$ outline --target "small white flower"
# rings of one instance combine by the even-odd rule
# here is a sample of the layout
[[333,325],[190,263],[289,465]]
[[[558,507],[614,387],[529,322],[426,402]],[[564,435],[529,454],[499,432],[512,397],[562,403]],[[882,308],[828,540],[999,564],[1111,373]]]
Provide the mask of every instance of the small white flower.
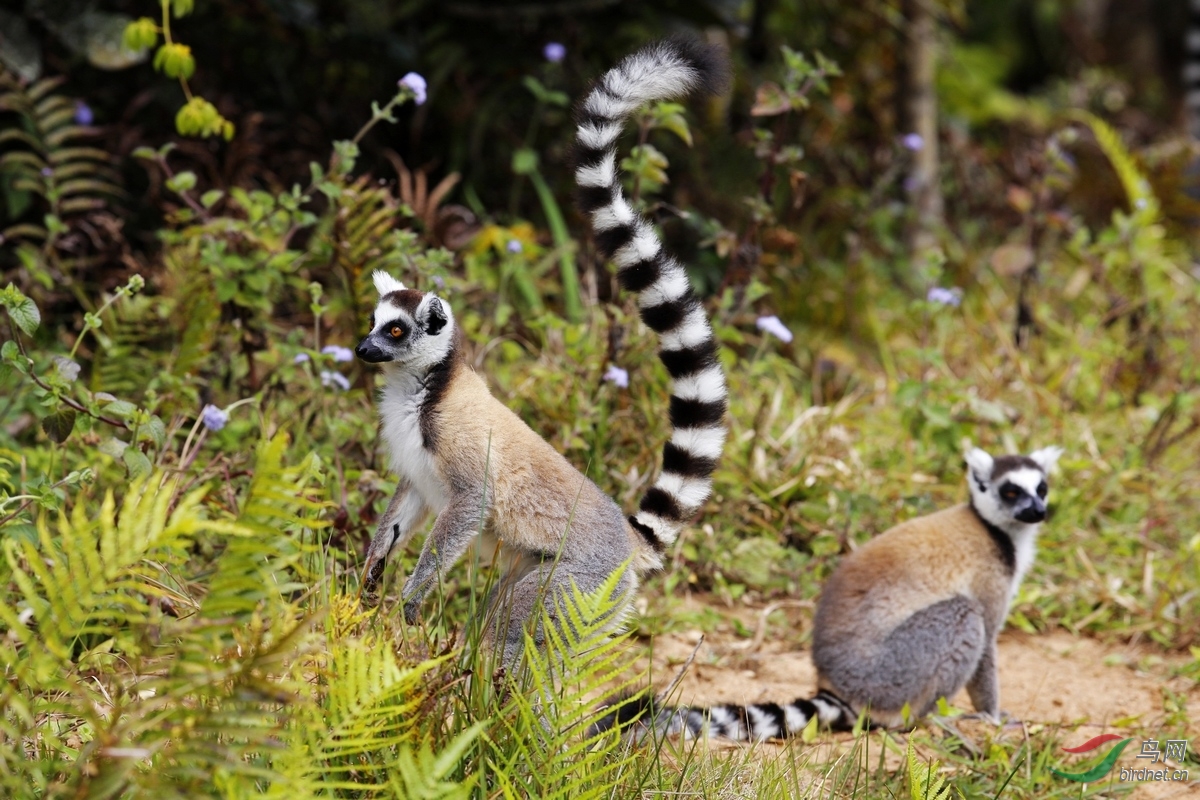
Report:
[[340,363],[353,361],[354,357],[353,351],[348,348],[336,345],[327,345],[321,349],[322,354],[332,355],[335,361]]
[[509,253],[516,254],[521,252],[523,248],[521,242],[516,239],[512,239],[507,242],[506,249]]
[[413,94],[414,102],[418,105],[423,104],[427,98],[427,82],[422,76],[414,72],[409,72],[398,81],[398,85],[402,88],[407,89]]
[[953,307],[959,306],[962,300],[963,290],[958,287],[946,288],[938,286],[934,286],[929,289],[927,295],[927,301]]
[[206,404],[202,409],[200,417],[202,424],[209,430],[215,432],[220,430],[225,426],[228,421],[228,414],[222,409],[210,404]]
[[549,42],[544,47],[543,54],[547,61],[554,63],[560,63],[565,57],[566,53],[566,49],[563,44],[556,42]]
[[57,373],[68,382],[76,380],[80,374],[81,368],[79,364],[70,359],[56,354],[53,359]]
[[349,379],[337,371],[322,371],[320,374],[320,379],[323,386],[328,387],[335,386],[344,391],[349,390],[351,385]]
[[914,152],[920,151],[924,146],[924,142],[923,138],[920,134],[913,132],[903,136],[901,140],[902,145],[907,149]]
[[610,365],[603,377],[603,380],[611,382],[620,388],[628,388],[629,382],[629,376],[628,371],[615,365]]
[[302,352],[295,355],[293,359],[293,363],[300,364],[309,361],[311,357],[306,353]]
[[756,321],[756,326],[759,330],[774,336],[785,343],[790,343],[793,339],[793,334],[781,321],[777,316],[773,315],[759,317]]

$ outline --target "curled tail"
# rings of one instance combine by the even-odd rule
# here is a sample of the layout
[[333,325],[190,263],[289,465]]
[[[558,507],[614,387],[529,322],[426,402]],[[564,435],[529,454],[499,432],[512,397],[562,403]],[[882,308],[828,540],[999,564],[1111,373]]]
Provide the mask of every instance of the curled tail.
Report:
[[609,706],[612,710],[592,725],[591,733],[595,734],[616,727],[636,740],[641,740],[653,734],[658,737],[681,734],[686,738],[718,737],[735,741],[747,741],[788,738],[801,732],[815,715],[820,727],[835,730],[851,730],[859,717],[851,706],[829,691],[821,690],[812,699],[798,699],[790,703],[780,704],[718,705],[709,707],[661,706],[646,694],[629,698]]
[[681,97],[697,89],[715,91],[724,83],[727,69],[723,55],[715,48],[696,41],[666,40],[646,47],[622,60],[596,83],[578,109],[576,169],[579,209],[589,217],[602,255],[616,264],[621,286],[637,294],[642,320],[660,335],[660,357],[674,382],[669,412],[674,434],[664,447],[662,474],[640,502],[640,510],[628,520],[658,554],[675,540],[684,523],[702,506],[711,491],[711,477],[725,440],[724,415],[728,399],[725,378],[717,358],[718,348],[709,321],[682,265],[664,252],[651,222],[633,210],[623,194],[618,171],[617,142],[627,118],[646,102]]

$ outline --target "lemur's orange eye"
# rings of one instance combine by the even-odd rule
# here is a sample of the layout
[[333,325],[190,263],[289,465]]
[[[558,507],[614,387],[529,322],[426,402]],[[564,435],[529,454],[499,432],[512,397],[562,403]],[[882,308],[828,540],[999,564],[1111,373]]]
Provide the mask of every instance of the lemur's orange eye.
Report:
[[404,329],[398,325],[394,325],[390,330],[390,334],[393,338],[398,339],[402,337],[404,333]]

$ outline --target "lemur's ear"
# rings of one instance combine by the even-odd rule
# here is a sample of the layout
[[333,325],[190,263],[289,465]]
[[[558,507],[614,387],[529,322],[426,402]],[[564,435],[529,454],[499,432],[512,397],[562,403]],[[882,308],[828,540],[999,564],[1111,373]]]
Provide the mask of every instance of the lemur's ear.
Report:
[[1045,473],[1049,474],[1056,464],[1059,458],[1064,452],[1063,448],[1056,446],[1050,446],[1030,453],[1029,457],[1039,465]]
[[436,335],[444,328],[448,321],[447,313],[440,299],[436,297],[431,297],[424,305],[423,324],[426,335]]
[[990,479],[994,464],[994,458],[980,448],[973,448],[966,453],[965,458],[972,482],[982,484]]
[[373,274],[373,280],[375,288],[381,297],[396,291],[401,291],[405,288],[402,282],[394,278],[389,274],[381,270],[376,270]]

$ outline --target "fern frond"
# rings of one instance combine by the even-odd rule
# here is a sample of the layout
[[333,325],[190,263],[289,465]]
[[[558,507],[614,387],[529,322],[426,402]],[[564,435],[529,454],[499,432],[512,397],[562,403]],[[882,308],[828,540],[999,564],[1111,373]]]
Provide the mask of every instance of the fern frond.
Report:
[[282,597],[306,588],[296,580],[304,551],[296,532],[326,525],[312,514],[325,506],[305,496],[305,490],[319,472],[319,459],[312,453],[300,465],[289,467],[282,463],[289,437],[280,434],[259,447],[253,477],[240,513],[229,530],[234,533],[218,561],[208,594],[201,605],[200,615],[210,619],[245,619],[260,611],[262,603],[279,603]]
[[497,783],[508,797],[531,796],[573,798],[597,797],[610,793],[613,778],[628,767],[631,754],[618,754],[619,740],[616,736],[585,737],[585,732],[598,715],[597,698],[619,684],[643,683],[644,676],[632,675],[627,632],[615,632],[626,604],[617,593],[623,573],[619,569],[591,593],[574,586],[550,600],[554,607],[543,610],[542,626],[544,643],[540,648],[527,633],[525,653],[527,683],[511,695],[503,727],[488,738],[492,748],[489,757]]
[[907,748],[907,760],[909,775],[909,788],[911,800],[951,800],[951,787],[947,786],[945,778],[938,773],[940,765],[938,761],[934,760],[927,764],[918,757],[910,738]]
[[159,568],[150,566],[145,559],[153,552],[158,563],[177,561],[179,548],[200,526],[196,509],[204,492],[194,492],[168,514],[173,485],[160,477],[134,482],[122,503],[118,520],[113,492],[107,492],[96,520],[88,519],[84,503],[77,505],[71,517],[61,516],[53,533],[45,517],[38,521],[38,544],[25,540],[5,540],[4,553],[12,577],[37,626],[36,639],[26,624],[19,622],[17,609],[0,599],[0,618],[29,645],[43,647],[60,661],[67,662],[80,639],[90,635],[111,636],[116,625],[144,618],[147,610],[145,598],[163,595],[163,583],[153,579]]
[[[74,122],[76,110],[74,101],[55,92],[62,79],[45,79],[26,87],[0,67],[0,112],[11,115],[0,142],[6,149],[0,153],[0,174],[8,179],[14,189],[40,197],[49,213],[64,221],[72,216],[99,209],[111,200],[124,195],[112,157],[101,149],[81,145],[80,141],[95,136],[95,130]],[[4,236],[39,240],[47,238],[46,228],[28,221],[16,226],[17,220],[7,220]]]
[[157,299],[139,295],[130,297],[110,307],[104,326],[93,333],[99,341],[92,367],[90,387],[93,392],[107,392],[119,397],[136,400],[142,397],[146,389],[162,369],[161,343],[171,332],[168,322],[160,317],[155,306]]
[[1143,176],[1130,152],[1125,146],[1116,130],[1105,121],[1088,112],[1078,111],[1073,114],[1088,127],[1119,178],[1131,208],[1137,213],[1141,212],[1144,221],[1148,223],[1157,220],[1159,213],[1159,205],[1148,180]]
[[379,268],[386,269],[387,250],[380,246],[394,226],[400,207],[390,192],[372,184],[368,176],[363,176],[342,191],[338,199],[339,210],[335,221],[334,240],[336,248],[337,265],[346,270],[352,281]]
[[281,776],[277,787],[286,794],[297,790],[313,794],[341,790],[367,792],[384,788],[394,776],[390,776],[396,749],[414,746],[420,739],[416,732],[422,720],[418,710],[428,702],[427,674],[442,661],[426,661],[412,667],[401,668],[387,643],[369,635],[359,638],[351,637],[333,644],[317,663],[318,701],[291,718],[286,750],[274,764]]
[[471,797],[478,775],[470,775],[460,782],[451,782],[446,779],[459,764],[468,749],[483,729],[483,724],[478,724],[461,733],[444,748],[440,754],[434,754],[427,742],[415,749],[407,745],[399,749],[389,785],[393,797],[417,800],[465,800]]

